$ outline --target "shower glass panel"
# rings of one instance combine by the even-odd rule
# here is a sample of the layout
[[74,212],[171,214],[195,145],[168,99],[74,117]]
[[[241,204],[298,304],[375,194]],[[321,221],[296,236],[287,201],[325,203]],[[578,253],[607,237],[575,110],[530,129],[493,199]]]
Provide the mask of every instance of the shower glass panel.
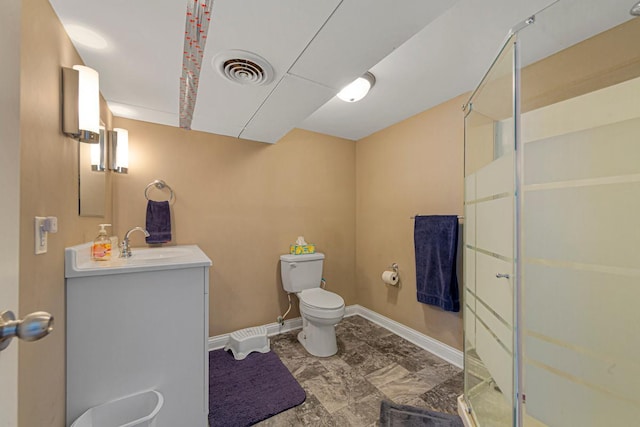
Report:
[[[629,33],[639,34],[640,22],[637,18],[608,33],[602,47],[586,45],[589,60],[577,68],[570,56],[557,58],[563,68],[549,69],[553,61],[523,69],[521,130],[524,158],[522,173],[522,323],[524,392],[526,396],[524,426],[529,427],[541,425],[594,427],[640,425],[640,361],[640,310],[636,307],[640,297],[640,228],[637,221],[640,208],[640,70],[638,63],[637,36],[629,38]],[[518,34],[524,63],[530,39],[553,36],[567,25],[554,7],[535,17],[537,22]],[[545,72],[553,72],[554,79],[540,79]]]
[[[636,306],[640,298],[640,230],[637,219],[640,208],[640,52],[637,48],[640,20],[632,19],[593,39],[567,49],[557,44],[567,27],[578,24],[565,9],[579,6],[568,2],[548,8],[523,23],[506,44],[467,105],[465,120],[464,345],[465,380],[463,404],[477,427],[526,426],[592,427],[638,425],[640,372],[640,311]],[[540,53],[531,48],[534,40],[545,40],[548,59],[536,62]]]
[[465,108],[465,216],[464,239],[464,322],[465,334],[464,357],[465,374],[464,393],[468,409],[478,427],[514,426],[513,374],[514,370],[514,293],[513,289],[514,265],[515,160],[514,151],[514,72],[516,41],[515,36],[508,39],[496,60]]

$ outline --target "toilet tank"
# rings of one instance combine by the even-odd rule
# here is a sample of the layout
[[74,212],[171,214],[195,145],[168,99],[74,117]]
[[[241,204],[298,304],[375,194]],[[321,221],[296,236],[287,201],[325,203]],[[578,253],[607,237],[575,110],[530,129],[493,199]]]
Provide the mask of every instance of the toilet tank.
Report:
[[300,292],[304,290],[319,287],[322,277],[322,273],[324,254],[320,253],[313,254],[293,255],[288,254],[280,256],[281,264],[281,276],[284,290],[290,293]]

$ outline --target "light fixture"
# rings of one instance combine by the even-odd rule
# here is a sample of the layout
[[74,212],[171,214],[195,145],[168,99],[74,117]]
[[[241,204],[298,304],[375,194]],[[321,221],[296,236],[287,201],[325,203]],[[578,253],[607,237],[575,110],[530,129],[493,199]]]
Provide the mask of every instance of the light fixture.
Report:
[[71,68],[63,68],[63,132],[81,142],[94,143],[99,143],[100,119],[99,77],[96,71],[86,66],[76,65]]
[[113,131],[109,132],[110,136],[110,148],[111,162],[110,169],[117,173],[122,173],[126,174],[128,171],[128,130],[121,128],[114,128]]
[[100,126],[99,138],[99,142],[96,144],[91,144],[90,152],[91,170],[93,171],[100,172],[105,171],[106,167],[106,159],[105,128],[102,126]]
[[363,76],[358,78],[341,90],[337,95],[341,100],[348,102],[356,102],[360,100],[366,96],[370,90],[374,85],[376,80],[373,74],[367,71]]
[[633,16],[640,16],[640,1],[637,1],[632,7],[630,11],[630,14]]

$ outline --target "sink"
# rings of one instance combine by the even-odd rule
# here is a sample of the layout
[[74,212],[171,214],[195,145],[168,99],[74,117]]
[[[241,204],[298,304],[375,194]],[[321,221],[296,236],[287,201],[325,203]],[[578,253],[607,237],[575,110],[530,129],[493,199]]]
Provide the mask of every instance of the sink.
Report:
[[199,266],[211,266],[211,261],[197,245],[183,245],[153,248],[144,247],[138,248],[131,248],[132,254],[131,258],[118,258],[119,250],[112,251],[112,259],[108,261],[95,261],[90,258],[91,241],[77,246],[65,248],[65,278],[113,274],[118,274],[156,270],[163,270]]
[[190,256],[189,255],[193,253],[190,247],[163,247],[161,248],[131,248],[132,256],[127,261],[135,262],[137,260],[159,260]]

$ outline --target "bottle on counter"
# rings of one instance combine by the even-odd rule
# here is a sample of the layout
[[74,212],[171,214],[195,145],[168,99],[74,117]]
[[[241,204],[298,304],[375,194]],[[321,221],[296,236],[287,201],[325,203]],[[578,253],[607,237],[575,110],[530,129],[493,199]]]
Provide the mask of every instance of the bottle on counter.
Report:
[[105,227],[112,225],[110,224],[99,224],[100,228],[99,233],[93,243],[91,255],[93,260],[98,261],[108,261],[111,259],[112,243],[111,239],[107,235]]

